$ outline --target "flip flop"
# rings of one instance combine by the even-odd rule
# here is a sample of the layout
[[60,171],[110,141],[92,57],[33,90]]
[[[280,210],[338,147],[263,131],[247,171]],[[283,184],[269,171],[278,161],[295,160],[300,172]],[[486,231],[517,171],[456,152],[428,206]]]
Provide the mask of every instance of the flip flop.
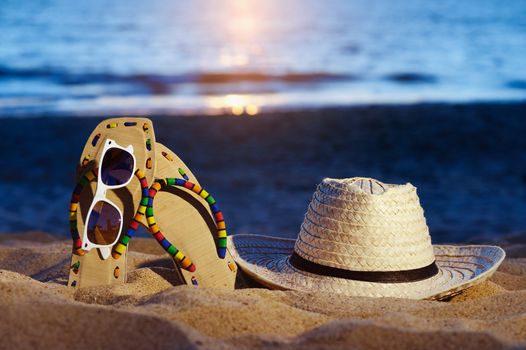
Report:
[[[153,236],[174,260],[177,273],[183,283],[203,287],[230,289],[234,289],[237,271],[237,267],[226,247],[226,224],[214,198],[204,189],[200,185],[196,178],[180,158],[164,145],[157,143],[156,148],[156,180],[150,188],[148,198],[143,198],[141,204],[145,204],[143,210],[148,222],[150,232]],[[134,232],[128,232],[132,235],[127,234],[121,237],[120,243],[114,246],[113,254],[116,259],[125,248]]]
[[[84,229],[88,213],[93,201],[97,186],[97,170],[105,145],[111,140],[123,148],[132,148],[136,160],[134,178],[123,188],[106,190],[106,198],[115,204],[122,213],[122,229],[120,234],[125,231],[135,214],[143,194],[148,194],[148,184],[154,180],[156,145],[152,123],[148,118],[115,118],[104,120],[94,129],[84,147],[77,170],[77,184],[73,192],[70,207],[70,229],[73,242],[73,248],[68,285],[75,288],[108,284],[124,283],[126,278],[126,257],[124,251],[120,259],[115,259],[110,255],[111,247],[94,248],[86,251],[87,243],[82,241]],[[146,217],[139,218],[140,223],[147,226]],[[95,235],[99,243],[103,241],[103,236],[97,237],[97,231]]]

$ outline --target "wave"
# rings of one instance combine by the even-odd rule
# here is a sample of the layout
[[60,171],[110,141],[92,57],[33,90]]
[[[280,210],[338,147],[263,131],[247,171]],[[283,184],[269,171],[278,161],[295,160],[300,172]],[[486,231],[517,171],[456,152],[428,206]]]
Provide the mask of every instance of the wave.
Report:
[[384,78],[387,80],[392,81],[398,83],[405,83],[403,84],[412,83],[434,83],[438,80],[436,76],[429,74],[413,72],[401,72],[399,73],[395,73],[387,75]]
[[[295,86],[310,85],[325,83],[346,83],[378,78],[346,74],[326,72],[289,72],[281,74],[272,74],[255,71],[229,72],[202,72],[178,74],[139,73],[131,74],[103,73],[84,72],[80,73],[53,68],[44,67],[36,68],[22,68],[0,66],[0,80],[5,79],[24,80],[31,84],[31,80],[45,81],[62,86],[77,85],[91,85],[96,84],[107,86],[119,84],[127,87],[120,93],[124,95],[129,93],[133,94],[170,95],[181,85],[190,84],[197,86],[201,93],[218,92],[224,85],[227,90],[246,89],[250,92],[267,92]],[[435,75],[416,72],[395,72],[380,77],[378,79],[402,84],[434,84],[439,80]],[[513,83],[515,88],[523,88],[522,81]]]
[[358,78],[352,75],[323,72],[294,72],[282,74],[269,74],[258,72],[208,72],[173,75],[149,74],[131,74],[127,75],[110,73],[78,73],[49,68],[19,68],[0,66],[0,79],[12,79],[27,80],[34,79],[51,81],[63,85],[102,84],[113,84],[118,83],[143,85],[148,88],[152,94],[157,94],[161,95],[170,93],[174,85],[183,84],[223,84],[246,83],[270,83],[299,84],[346,81],[356,80]]
[[511,80],[506,83],[506,86],[513,89],[526,90],[526,80]]

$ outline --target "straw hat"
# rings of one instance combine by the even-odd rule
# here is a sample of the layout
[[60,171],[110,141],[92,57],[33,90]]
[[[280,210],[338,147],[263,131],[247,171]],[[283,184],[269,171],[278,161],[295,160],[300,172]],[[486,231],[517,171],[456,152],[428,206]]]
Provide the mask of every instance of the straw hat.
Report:
[[432,245],[426,221],[414,186],[408,183],[404,185],[391,185],[369,178],[351,178],[347,179],[324,179],[315,192],[296,240],[254,235],[238,235],[229,237],[228,247],[239,267],[249,275],[270,288],[306,291],[322,291],[342,293],[351,296],[394,297],[417,299],[443,299],[490,277],[505,257],[504,250],[495,246],[472,246]]

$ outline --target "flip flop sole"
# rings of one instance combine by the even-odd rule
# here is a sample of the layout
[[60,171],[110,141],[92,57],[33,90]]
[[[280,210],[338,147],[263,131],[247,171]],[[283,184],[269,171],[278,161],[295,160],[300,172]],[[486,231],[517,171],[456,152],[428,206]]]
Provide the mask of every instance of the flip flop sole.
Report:
[[[77,170],[77,180],[80,181],[85,174],[98,166],[102,150],[106,139],[110,138],[124,147],[132,144],[137,163],[136,167],[141,169],[149,185],[154,180],[156,143],[151,120],[144,118],[115,118],[105,120],[98,125],[91,134],[84,147]],[[68,285],[77,288],[98,285],[124,283],[126,278],[126,251],[118,260],[111,257],[103,259],[98,249],[93,249],[83,255],[72,253]],[[120,208],[123,214],[123,233],[126,231],[139,205],[142,195],[140,182],[134,179],[124,188],[108,191],[107,197]],[[92,202],[96,187],[96,181],[91,181],[81,192],[76,215],[77,219],[77,228],[81,239],[89,207]],[[142,218],[141,223],[147,227],[146,219]]]
[[[186,284],[213,288],[234,289],[237,267],[228,250],[222,260],[218,255],[216,244],[216,228],[208,202],[192,191],[185,188],[170,186],[156,194],[153,207],[156,221],[166,238],[192,261],[196,267],[194,273],[176,266]],[[164,145],[158,143],[156,151],[156,171],[155,175],[157,179],[180,177],[179,169],[183,169],[191,182],[199,186],[198,180],[180,158]]]

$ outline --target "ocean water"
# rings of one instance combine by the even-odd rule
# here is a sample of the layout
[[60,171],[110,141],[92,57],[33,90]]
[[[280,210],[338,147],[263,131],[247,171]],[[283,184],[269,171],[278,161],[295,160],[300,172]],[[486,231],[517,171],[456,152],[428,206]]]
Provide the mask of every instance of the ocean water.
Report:
[[[464,242],[476,239],[494,239],[526,233],[526,1],[489,1],[287,0],[206,0],[184,1],[160,0],[96,0],[77,2],[62,0],[0,0],[0,189],[5,196],[0,205],[0,233],[39,230],[68,236],[67,210],[74,183],[74,170],[85,140],[101,118],[120,115],[153,115],[158,140],[178,153],[220,203],[232,233],[253,233],[295,238],[314,188],[325,177],[369,176],[391,183],[411,182],[418,187],[434,242]],[[259,115],[259,118],[211,117],[207,114]]]
[[101,0],[74,2],[63,0],[32,1],[2,0],[0,4],[0,117],[68,115],[233,113],[253,115],[265,110],[385,103],[495,101],[526,100],[526,1],[443,1],[335,0],[324,1],[288,0],[241,1],[237,0],[208,1],[134,0],[123,1]]

